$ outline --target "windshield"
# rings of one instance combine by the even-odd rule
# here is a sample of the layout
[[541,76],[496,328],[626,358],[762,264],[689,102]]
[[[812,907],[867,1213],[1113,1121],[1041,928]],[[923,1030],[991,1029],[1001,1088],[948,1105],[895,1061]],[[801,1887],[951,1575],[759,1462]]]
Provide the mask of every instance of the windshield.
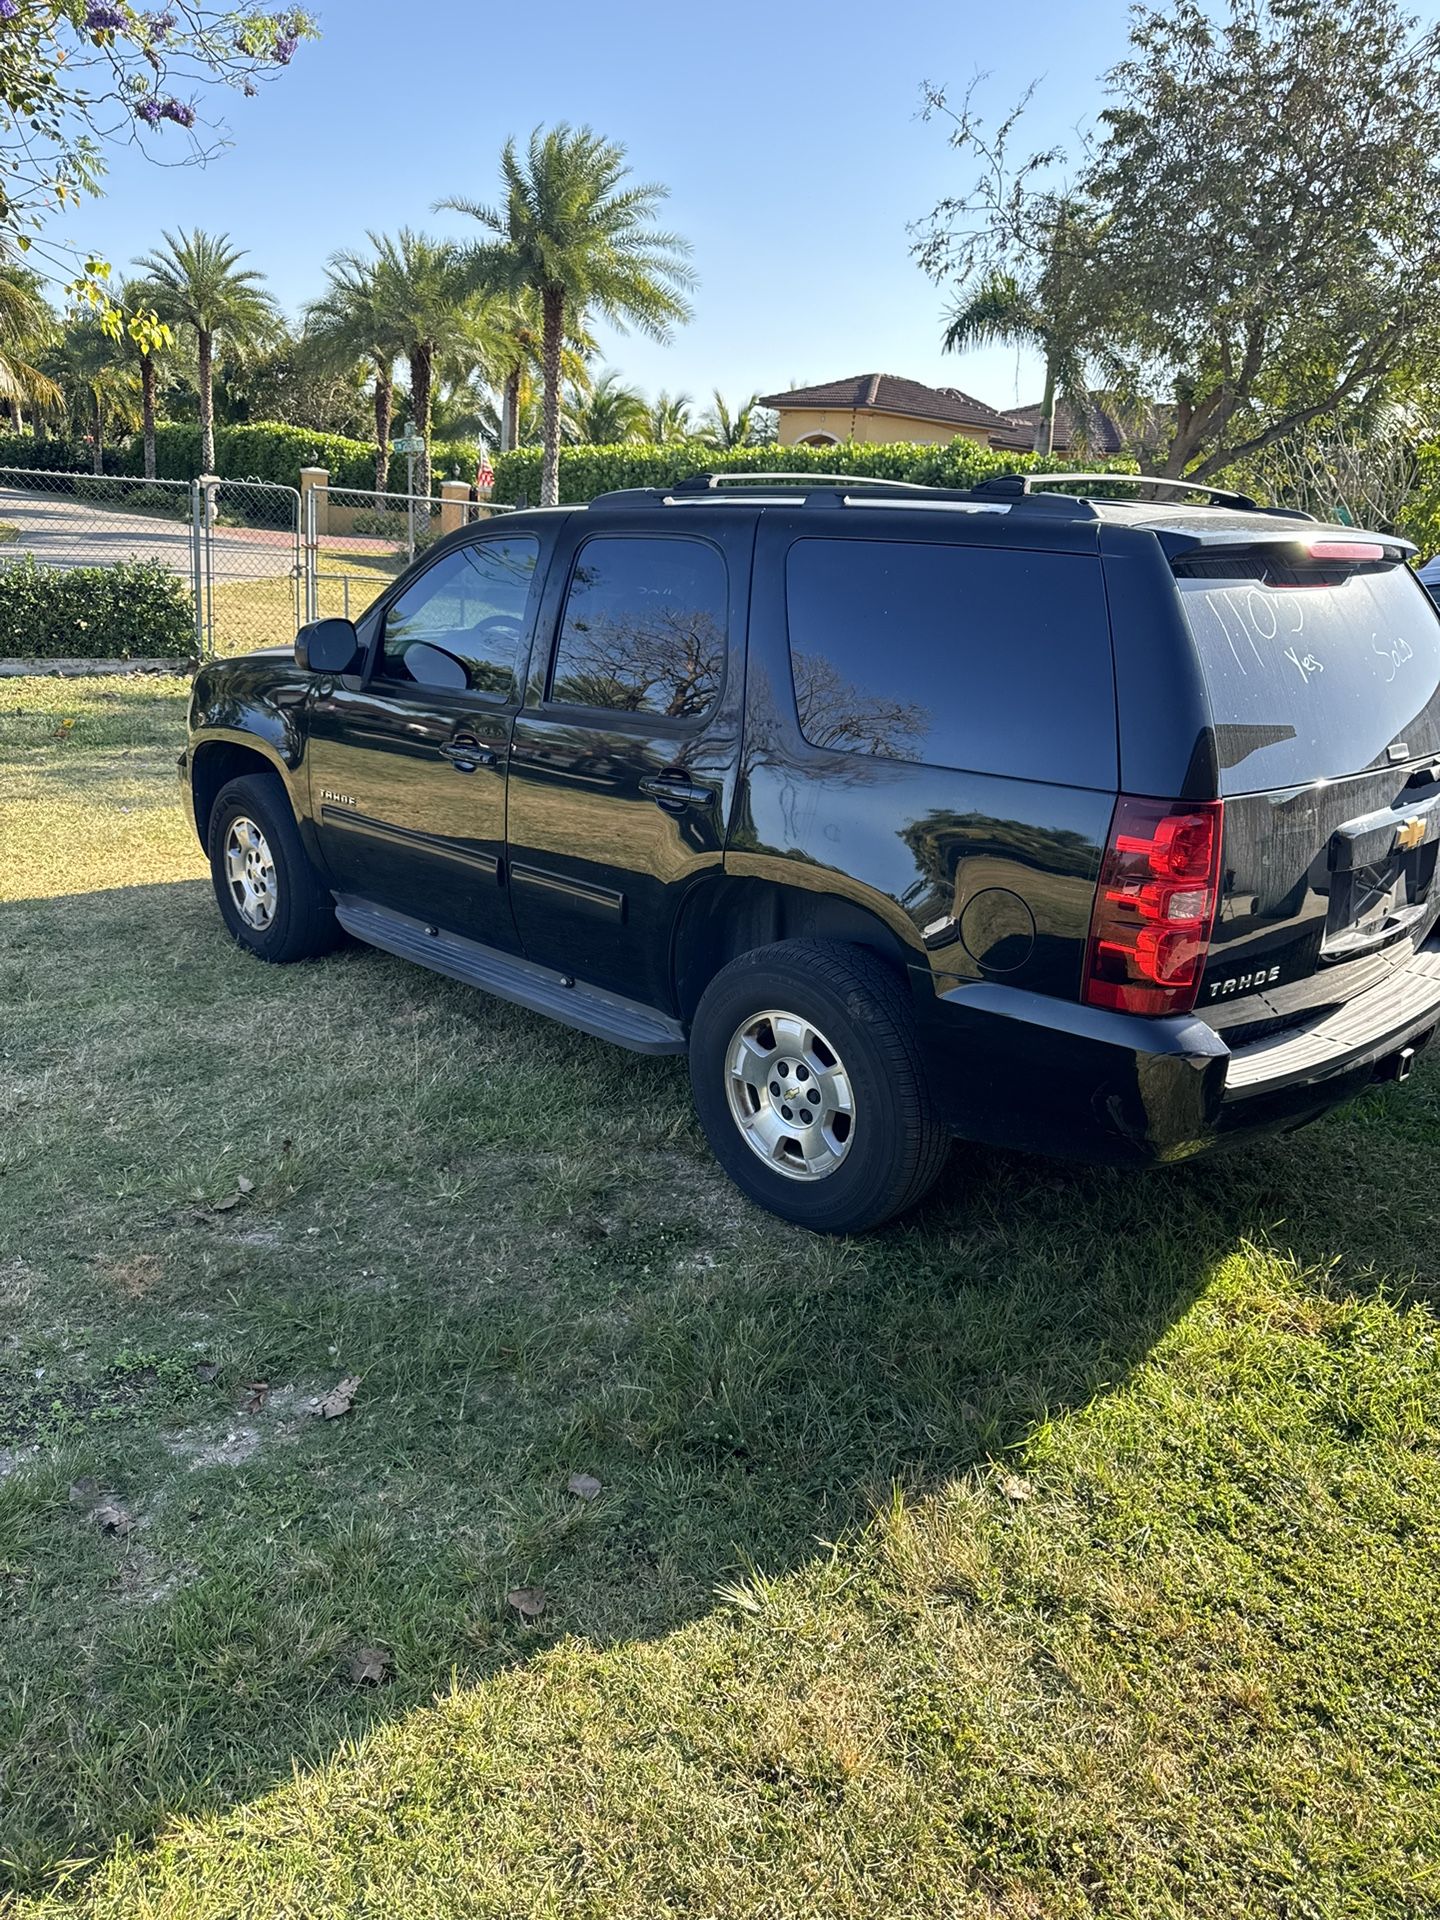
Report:
[[1407,567],[1395,566],[1376,572],[1357,572],[1331,584],[1279,586],[1255,578],[1206,576],[1177,578],[1186,617],[1202,660],[1219,752],[1223,793],[1273,789],[1351,774],[1393,761],[1440,754],[1440,615]]

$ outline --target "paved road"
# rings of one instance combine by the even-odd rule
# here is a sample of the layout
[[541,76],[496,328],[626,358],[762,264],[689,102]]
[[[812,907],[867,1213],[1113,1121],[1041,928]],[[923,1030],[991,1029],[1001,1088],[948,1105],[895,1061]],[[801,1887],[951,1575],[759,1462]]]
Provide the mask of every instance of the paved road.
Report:
[[[19,539],[0,548],[0,564],[28,551],[44,564],[65,569],[131,559],[155,560],[189,580],[192,568],[192,532],[188,523],[126,511],[112,503],[92,504],[77,495],[43,493],[23,488],[0,487],[0,523],[17,529]],[[250,580],[289,577],[296,561],[295,536],[290,530],[216,528],[212,533],[215,577]],[[177,498],[187,498],[184,490],[176,488]]]

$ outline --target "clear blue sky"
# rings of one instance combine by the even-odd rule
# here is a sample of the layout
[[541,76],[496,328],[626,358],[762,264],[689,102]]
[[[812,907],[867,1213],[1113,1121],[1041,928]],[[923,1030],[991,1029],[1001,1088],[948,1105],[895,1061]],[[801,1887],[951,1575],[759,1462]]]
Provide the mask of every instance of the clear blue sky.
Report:
[[[938,351],[942,297],[912,261],[907,226],[967,178],[940,125],[919,119],[921,81],[945,81],[957,94],[977,71],[988,73],[984,97],[999,111],[1038,78],[1031,123],[1036,143],[1064,137],[1102,103],[1098,77],[1124,48],[1126,0],[1014,0],[1008,5],[908,0],[731,0],[723,7],[673,0],[542,0],[517,8],[460,0],[315,0],[323,35],[256,99],[222,102],[234,145],[204,168],[158,168],[126,150],[113,156],[106,197],[69,216],[56,232],[111,259],[117,276],[168,227],[201,225],[231,233],[292,315],[320,288],[328,254],[403,224],[463,234],[469,222],[430,209],[445,194],[493,198],[500,143],[542,122],[586,122],[625,145],[638,175],[670,186],[665,220],[693,243],[696,318],[667,346],[602,334],[606,358],[639,385],[729,397],[876,369],[961,387],[1000,407],[1038,398],[1036,363],[1002,348],[949,357]],[[166,157],[181,150],[167,138],[149,145]]]

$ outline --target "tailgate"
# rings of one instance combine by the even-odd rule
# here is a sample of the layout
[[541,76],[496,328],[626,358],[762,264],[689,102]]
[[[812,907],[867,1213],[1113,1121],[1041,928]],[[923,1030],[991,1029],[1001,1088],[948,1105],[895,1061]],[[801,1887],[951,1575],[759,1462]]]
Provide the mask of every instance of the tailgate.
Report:
[[1207,685],[1225,808],[1221,896],[1196,1010],[1235,1042],[1362,995],[1411,960],[1440,915],[1440,617],[1409,570],[1400,564],[1322,570],[1233,557],[1211,550],[1176,580]]

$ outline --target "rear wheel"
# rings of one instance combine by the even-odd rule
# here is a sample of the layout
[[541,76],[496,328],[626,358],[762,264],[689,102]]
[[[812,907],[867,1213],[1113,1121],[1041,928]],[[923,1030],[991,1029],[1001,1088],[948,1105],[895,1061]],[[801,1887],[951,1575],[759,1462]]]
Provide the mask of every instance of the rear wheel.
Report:
[[865,949],[836,943],[795,939],[744,955],[719,972],[702,999],[692,1027],[690,1056],[697,1112],[718,1160],[749,1197],[786,1219],[821,1232],[862,1232],[916,1204],[933,1183],[947,1158],[949,1139],[926,1089],[905,984]]
[[228,782],[217,795],[209,820],[208,849],[213,885],[223,919],[236,942],[264,961],[282,963],[314,957],[334,947],[340,936],[331,896],[306,855],[283,785],[276,774],[249,774]]

